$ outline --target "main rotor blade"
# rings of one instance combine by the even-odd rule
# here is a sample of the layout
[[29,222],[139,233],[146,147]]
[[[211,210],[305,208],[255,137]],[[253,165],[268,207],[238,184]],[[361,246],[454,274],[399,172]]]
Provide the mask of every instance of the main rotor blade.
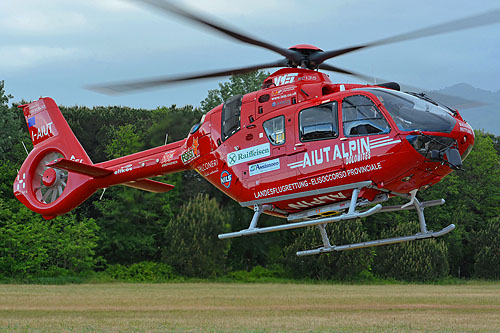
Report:
[[179,82],[201,79],[204,79],[242,74],[266,68],[281,67],[286,66],[287,61],[283,59],[272,63],[256,65],[242,68],[230,69],[199,74],[194,74],[171,77],[161,77],[157,78],[133,81],[118,82],[116,83],[88,86],[87,89],[109,95],[115,95],[140,90],[144,90]]
[[500,22],[500,8],[484,13],[463,18],[431,26],[406,33],[401,34],[369,43],[315,54],[311,55],[311,61],[317,65],[321,64],[325,60],[362,49],[405,41],[415,39],[452,32],[462,30],[498,23]]
[[353,76],[361,79],[371,83],[378,82],[387,82],[387,80],[382,79],[372,76],[366,75],[337,67],[324,63],[323,63],[319,65],[320,70],[321,69],[328,70],[334,72]]
[[163,0],[134,0],[162,10],[166,12],[172,13],[184,18],[209,27],[237,40],[249,44],[261,47],[278,53],[293,61],[300,61],[301,57],[301,53],[288,49],[279,47],[263,41],[254,38],[242,33],[236,31],[235,29],[226,27],[219,23],[217,23],[212,19],[208,19],[193,13],[174,4],[169,1]]
[[[464,98],[451,95],[445,94],[439,92],[427,91],[418,87],[413,86],[403,83],[399,85],[401,86],[401,91],[410,91],[419,93],[426,92],[424,93],[439,102],[452,108],[459,109],[466,109],[478,107],[486,105],[485,103],[480,102],[473,100],[469,100]],[[386,79],[370,76],[333,66],[324,63],[319,66],[320,70],[321,69],[327,70],[339,73],[344,74],[350,75],[361,79],[374,85],[391,81]]]

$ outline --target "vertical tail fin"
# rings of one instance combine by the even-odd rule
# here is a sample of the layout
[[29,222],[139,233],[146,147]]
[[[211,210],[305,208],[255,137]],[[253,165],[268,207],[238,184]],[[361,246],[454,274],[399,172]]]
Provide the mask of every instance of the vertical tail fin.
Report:
[[47,145],[60,150],[66,154],[70,155],[65,158],[79,161],[83,163],[92,164],[92,162],[76,137],[63,116],[53,99],[49,98],[42,98],[37,101],[24,105],[20,106],[23,110],[31,140],[35,149],[41,149]]

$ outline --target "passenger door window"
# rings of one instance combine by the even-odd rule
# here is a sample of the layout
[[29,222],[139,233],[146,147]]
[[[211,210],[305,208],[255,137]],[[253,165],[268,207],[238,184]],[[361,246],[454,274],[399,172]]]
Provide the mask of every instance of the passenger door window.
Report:
[[365,96],[361,95],[355,95],[353,96],[349,96],[344,99],[342,103],[342,117],[344,133],[345,136],[355,136],[379,134],[385,134],[390,132],[390,127],[383,115],[373,102],[372,100]]
[[303,142],[328,139],[336,138],[338,135],[338,108],[336,102],[331,102],[302,110],[299,114],[299,122],[300,140]]

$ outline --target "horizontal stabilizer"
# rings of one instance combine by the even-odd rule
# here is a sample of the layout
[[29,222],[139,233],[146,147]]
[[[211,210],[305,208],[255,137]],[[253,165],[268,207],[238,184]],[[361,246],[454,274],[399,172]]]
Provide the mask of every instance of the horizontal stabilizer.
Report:
[[107,176],[113,173],[113,171],[108,169],[103,168],[88,164],[81,163],[76,161],[62,158],[48,164],[47,166],[66,170],[93,177],[97,178]]
[[152,180],[148,179],[144,179],[142,180],[132,181],[127,183],[121,184],[123,185],[139,189],[146,191],[157,193],[163,193],[169,191],[174,188],[174,185],[172,185]]

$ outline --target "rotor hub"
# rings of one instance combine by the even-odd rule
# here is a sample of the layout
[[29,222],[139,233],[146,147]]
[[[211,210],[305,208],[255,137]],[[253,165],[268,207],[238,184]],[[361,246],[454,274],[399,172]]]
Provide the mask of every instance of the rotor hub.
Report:
[[323,52],[323,50],[313,45],[307,44],[299,44],[289,47],[290,50],[294,50],[296,51],[303,52],[303,53],[307,51],[312,52]]
[[48,168],[44,171],[42,179],[43,186],[50,187],[54,185],[57,179],[57,172],[52,168]]

